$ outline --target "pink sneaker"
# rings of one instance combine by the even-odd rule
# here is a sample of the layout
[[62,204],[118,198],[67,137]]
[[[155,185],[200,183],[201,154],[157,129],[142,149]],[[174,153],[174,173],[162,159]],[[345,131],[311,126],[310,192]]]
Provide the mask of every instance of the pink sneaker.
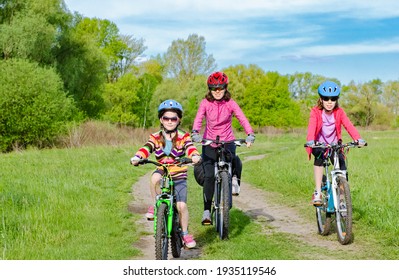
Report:
[[190,249],[195,247],[196,245],[196,241],[194,240],[192,235],[186,234],[187,235],[183,235],[183,241],[185,246]]
[[146,214],[147,221],[148,220],[154,220],[154,206],[149,206],[148,210]]

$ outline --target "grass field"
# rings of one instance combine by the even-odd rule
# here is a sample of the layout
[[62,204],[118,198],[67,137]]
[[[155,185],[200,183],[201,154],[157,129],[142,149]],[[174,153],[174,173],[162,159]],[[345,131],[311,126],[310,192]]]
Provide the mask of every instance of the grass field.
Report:
[[[151,170],[151,166],[136,169],[129,165],[129,159],[140,143],[136,147],[120,146],[106,146],[65,149],[31,150],[0,155],[0,259],[17,260],[66,260],[131,259],[139,253],[132,245],[139,237],[139,230],[134,226],[138,216],[128,211],[128,204],[132,200],[131,189],[133,183],[141,176]],[[380,259],[399,259],[399,224],[398,189],[395,176],[399,166],[399,149],[395,142],[399,137],[399,131],[388,131],[382,132],[362,131],[362,136],[370,143],[367,148],[350,150],[348,165],[354,210],[355,243],[365,246],[368,250],[345,255],[346,246],[333,258]],[[239,149],[242,159],[249,155],[266,154],[264,159],[245,163],[243,180],[272,194],[275,203],[283,203],[295,209],[299,215],[314,221],[314,211],[309,208],[310,196],[313,190],[312,162],[308,161],[303,146],[305,136],[300,134],[285,134],[272,136],[258,135],[253,149]],[[319,249],[295,241],[289,235],[271,231],[269,235],[262,234],[260,226],[237,209],[233,209],[231,235],[229,242],[220,242],[212,229],[199,226],[202,213],[201,190],[190,177],[189,184],[190,231],[195,233],[198,244],[203,248],[203,259],[313,259]]]

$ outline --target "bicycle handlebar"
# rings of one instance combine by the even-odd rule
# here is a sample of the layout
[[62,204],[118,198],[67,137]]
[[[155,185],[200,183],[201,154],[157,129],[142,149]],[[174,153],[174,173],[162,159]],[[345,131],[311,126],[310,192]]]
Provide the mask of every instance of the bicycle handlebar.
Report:
[[184,157],[182,158],[177,158],[174,160],[178,163],[168,163],[166,164],[160,163],[156,161],[151,160],[147,158],[145,159],[140,159],[138,163],[140,165],[141,165],[149,163],[153,164],[157,166],[162,166],[164,167],[172,165],[177,165],[188,164],[193,163],[191,159]]
[[[338,143],[327,144],[325,143],[316,143],[312,145],[304,144],[304,147],[315,148],[327,148],[338,149],[348,147],[356,147],[360,148],[362,147],[358,142],[354,141],[351,142],[338,144]],[[367,143],[366,143],[362,146],[367,146]]]
[[221,141],[217,139],[215,140],[207,139],[203,139],[201,142],[202,145],[205,146],[209,145],[213,143],[220,145],[233,143],[237,146],[241,146],[242,144],[246,144],[246,140],[244,139],[237,139],[226,141]]

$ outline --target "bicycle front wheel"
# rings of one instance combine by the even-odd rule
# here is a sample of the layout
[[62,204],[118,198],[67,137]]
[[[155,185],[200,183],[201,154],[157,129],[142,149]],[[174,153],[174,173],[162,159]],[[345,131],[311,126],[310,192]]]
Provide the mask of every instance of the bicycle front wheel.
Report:
[[219,235],[220,239],[227,239],[229,234],[229,223],[230,221],[229,212],[231,204],[230,194],[230,190],[229,175],[227,171],[222,171],[220,174],[221,178],[221,182],[220,203],[220,220]]
[[161,203],[157,209],[156,222],[155,245],[155,254],[156,260],[167,260],[168,258],[168,242],[169,240],[168,235],[167,224],[168,212],[168,208],[167,204],[163,203]]
[[349,185],[346,179],[341,176],[337,176],[337,184],[338,186],[336,194],[338,199],[338,208],[336,212],[336,217],[337,231],[338,241],[343,245],[349,244],[353,241],[352,224],[352,205]]
[[322,205],[316,207],[316,217],[317,221],[318,233],[323,236],[327,236],[330,232],[331,226],[331,215],[332,214],[327,211],[328,203],[328,197],[327,192],[326,190],[322,190]]
[[181,254],[181,251],[183,244],[181,236],[181,229],[179,219],[179,215],[176,208],[174,209],[173,218],[173,225],[171,239],[171,246],[172,256],[175,258],[179,258]]

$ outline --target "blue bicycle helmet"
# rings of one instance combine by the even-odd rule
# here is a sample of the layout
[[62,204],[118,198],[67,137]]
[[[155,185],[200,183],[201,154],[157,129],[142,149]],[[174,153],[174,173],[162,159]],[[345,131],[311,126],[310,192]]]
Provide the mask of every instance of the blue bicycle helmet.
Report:
[[321,96],[334,97],[338,97],[340,94],[340,87],[334,82],[330,81],[326,81],[320,85],[318,89],[318,94]]
[[163,115],[165,111],[173,111],[177,113],[179,118],[182,118],[183,113],[183,109],[181,104],[175,100],[169,99],[164,101],[159,105],[158,110],[158,114],[159,118]]

